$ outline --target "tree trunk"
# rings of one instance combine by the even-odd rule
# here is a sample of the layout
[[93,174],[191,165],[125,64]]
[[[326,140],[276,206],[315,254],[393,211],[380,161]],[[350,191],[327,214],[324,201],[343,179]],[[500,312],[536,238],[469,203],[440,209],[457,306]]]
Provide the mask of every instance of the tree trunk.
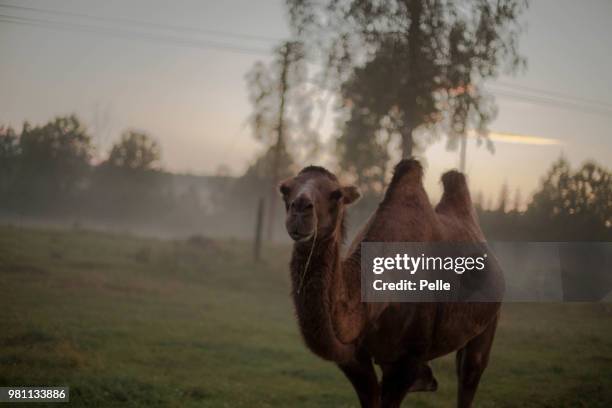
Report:
[[466,169],[466,163],[467,141],[467,134],[466,136],[465,134],[461,136],[460,155],[460,161],[459,168],[460,172],[465,173]]
[[414,144],[413,135],[413,131],[414,129],[410,126],[404,126],[401,133],[402,141],[402,158],[405,159],[413,157]]
[[275,148],[273,161],[272,176],[268,200],[267,237],[270,242],[273,238],[276,215],[276,204],[278,197],[277,198],[278,193],[277,186],[279,182],[279,171],[282,139],[282,135],[279,131],[278,139]]
[[421,57],[421,50],[423,46],[422,33],[423,0],[410,0],[407,4],[409,14],[410,22],[408,30],[408,42],[409,72],[412,82],[412,95],[410,95],[410,102],[404,106],[404,125],[401,133],[402,137],[402,159],[412,158],[414,154],[414,142],[413,133],[415,128],[415,124],[419,124],[418,117],[416,117],[418,95],[417,86],[420,77],[425,77],[427,74],[422,72]]
[[272,182],[268,203],[268,215],[267,238],[271,241],[274,235],[274,230],[276,215],[276,205],[278,198],[277,186],[279,182],[279,177],[284,138],[284,121],[286,100],[286,96],[288,88],[287,78],[289,66],[290,48],[289,44],[285,44],[283,52],[283,59],[280,83],[280,101],[277,134],[277,139],[274,150],[273,166],[272,171]]

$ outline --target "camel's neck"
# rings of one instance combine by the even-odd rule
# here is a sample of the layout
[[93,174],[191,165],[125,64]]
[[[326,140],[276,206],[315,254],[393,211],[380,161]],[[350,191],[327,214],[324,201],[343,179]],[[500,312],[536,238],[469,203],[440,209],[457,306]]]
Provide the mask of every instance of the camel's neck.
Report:
[[340,259],[341,227],[331,236],[303,243],[295,243],[291,262],[292,292],[301,331],[307,345],[317,354],[323,358],[337,362],[348,361],[354,354],[354,348],[343,333],[347,324],[352,325],[348,320],[352,320],[346,312],[346,287]]

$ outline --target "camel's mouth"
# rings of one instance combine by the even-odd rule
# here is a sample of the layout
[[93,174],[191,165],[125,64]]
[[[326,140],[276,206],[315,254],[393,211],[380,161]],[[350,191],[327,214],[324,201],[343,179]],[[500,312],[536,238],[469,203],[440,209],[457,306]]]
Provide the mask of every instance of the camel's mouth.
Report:
[[288,231],[289,234],[292,239],[296,242],[304,242],[309,240],[313,235],[313,233],[309,233],[305,234],[300,232],[294,231]]
[[308,214],[290,214],[286,221],[286,230],[293,241],[298,242],[304,242],[309,240],[314,234],[316,222],[312,212]]

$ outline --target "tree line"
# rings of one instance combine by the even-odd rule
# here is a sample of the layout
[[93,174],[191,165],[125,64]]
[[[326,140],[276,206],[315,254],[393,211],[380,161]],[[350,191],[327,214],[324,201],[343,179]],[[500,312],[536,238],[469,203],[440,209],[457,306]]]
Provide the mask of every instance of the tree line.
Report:
[[[20,132],[6,126],[0,126],[0,211],[6,214],[46,217],[62,217],[72,220],[100,219],[119,224],[136,222],[170,228],[183,227],[209,235],[222,234],[248,237],[252,235],[257,200],[267,194],[275,152],[272,148],[256,159],[241,177],[211,177],[205,188],[209,198],[207,203],[203,203],[194,180],[178,193],[171,174],[164,171],[161,165],[161,148],[155,140],[144,132],[129,130],[123,133],[104,158],[94,163],[96,149],[86,128],[75,115],[57,117],[42,125],[24,123]],[[502,186],[497,208],[486,207],[478,194],[474,200],[483,228],[490,239],[527,241],[612,240],[612,172],[591,160],[573,170],[566,158],[559,158],[551,167],[525,209],[509,202],[507,187]],[[353,208],[351,215],[353,228],[359,227],[377,205],[380,195],[370,192]],[[280,156],[279,177],[291,176],[293,159],[284,148]],[[275,217],[282,218],[282,212],[279,208]],[[280,231],[283,225],[279,222],[275,227]]]
[[561,157],[554,163],[542,179],[539,187],[529,202],[525,211],[521,211],[516,205],[508,211],[508,195],[502,192],[498,209],[484,209],[480,200],[475,203],[484,230],[488,238],[493,240],[538,241],[612,241],[612,171],[592,161],[587,161],[577,169],[572,169],[567,159]]
[[[265,155],[256,160],[241,177],[180,175],[167,172],[161,165],[162,150],[157,141],[145,132],[127,129],[110,148],[106,154],[102,155],[82,121],[75,114],[56,117],[40,126],[25,122],[20,130],[0,124],[0,218],[11,221],[18,219],[48,222],[73,223],[85,226],[100,226],[174,235],[200,233],[211,235],[251,237],[253,232],[255,205],[263,190],[268,191],[270,184],[270,164],[275,153],[272,149]],[[282,154],[279,168],[288,169],[292,163],[288,155]],[[286,177],[288,173],[280,172],[278,177]]]
[[19,132],[8,126],[0,126],[0,208],[5,212],[42,216],[59,216],[63,215],[75,217],[94,214],[115,219],[147,215],[149,211],[156,211],[168,204],[169,196],[164,186],[160,162],[161,151],[157,142],[146,133],[134,130],[125,131],[112,147],[105,158],[97,163],[93,163],[95,148],[90,134],[76,115],[57,117],[42,125],[35,125],[25,122]]

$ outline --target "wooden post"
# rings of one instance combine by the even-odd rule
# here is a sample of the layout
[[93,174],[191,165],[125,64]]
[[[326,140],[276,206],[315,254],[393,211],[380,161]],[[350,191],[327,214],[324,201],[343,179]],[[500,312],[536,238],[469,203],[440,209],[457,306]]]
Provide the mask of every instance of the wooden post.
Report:
[[261,252],[262,234],[263,226],[264,204],[264,200],[261,196],[258,201],[257,211],[256,216],[255,233],[254,242],[254,260],[259,261],[261,257]]

